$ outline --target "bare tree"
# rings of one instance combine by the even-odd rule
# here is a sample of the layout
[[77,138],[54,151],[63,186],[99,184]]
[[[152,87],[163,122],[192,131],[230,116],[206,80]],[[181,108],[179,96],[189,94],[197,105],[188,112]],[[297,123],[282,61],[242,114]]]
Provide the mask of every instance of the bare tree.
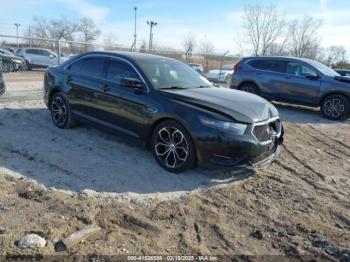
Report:
[[117,37],[114,33],[110,32],[107,33],[102,36],[104,37],[103,41],[105,48],[105,50],[114,50],[118,49],[119,44],[118,46],[117,42],[118,38]]
[[90,43],[96,39],[101,33],[100,29],[96,26],[95,22],[91,18],[87,17],[82,17],[80,20],[79,24],[78,29],[83,35],[83,41],[86,43]]
[[[46,17],[39,17],[35,16],[33,20],[33,24],[31,27],[31,33],[33,37],[40,38],[51,38],[49,30],[50,24]],[[28,31],[29,33],[29,28]]]
[[245,7],[243,18],[244,23],[244,27],[247,32],[248,37],[251,45],[252,45],[254,54],[257,55],[266,55],[271,45],[277,42],[281,36],[282,33],[285,26],[285,21],[283,17],[280,13],[276,6],[272,5],[265,6],[257,4],[255,5]]
[[331,46],[325,50],[325,58],[323,62],[327,65],[331,67],[342,67],[347,64],[346,53],[346,49],[343,47],[345,46]]
[[295,19],[290,22],[288,28],[289,26],[288,34],[290,38],[290,52],[292,56],[299,57],[303,57],[307,58],[316,59],[320,50],[318,31],[321,24],[319,20],[314,19],[313,17],[306,16],[301,19]]
[[77,23],[73,22],[67,18],[66,17],[62,17],[58,19],[54,19],[50,20],[50,24],[48,28],[51,38],[56,39],[63,39],[69,41],[74,41],[75,39],[74,34],[78,31],[78,27]]
[[184,50],[186,53],[186,60],[187,62],[189,58],[193,52],[195,48],[196,44],[196,39],[194,35],[189,33],[185,35],[183,39],[183,46]]
[[209,68],[209,58],[214,52],[215,48],[212,42],[206,37],[204,37],[200,42],[200,52],[203,53],[205,61],[205,69],[204,67],[205,72],[207,72]]

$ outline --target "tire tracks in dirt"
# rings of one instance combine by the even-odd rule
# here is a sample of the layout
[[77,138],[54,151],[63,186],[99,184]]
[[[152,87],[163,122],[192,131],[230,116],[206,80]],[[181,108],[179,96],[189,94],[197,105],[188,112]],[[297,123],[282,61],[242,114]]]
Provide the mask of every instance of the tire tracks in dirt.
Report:
[[[350,145],[346,144],[343,142],[333,138],[327,134],[321,131],[310,125],[307,125],[307,127],[318,133],[324,137],[325,137],[334,142],[339,144],[340,145],[348,149],[350,149]],[[350,126],[349,127],[350,129]]]
[[[298,125],[294,125],[292,129],[291,127],[290,125],[289,128],[294,130],[295,131],[302,134],[302,135],[306,135],[316,141],[325,146],[326,146],[331,149],[347,157],[350,157],[350,153],[345,152],[339,149],[333,145],[327,142],[326,142],[320,138],[316,136],[311,134],[305,130],[304,130],[302,126]],[[323,137],[327,138],[326,136]]]
[[2,146],[1,145],[0,150],[4,151],[10,154],[15,154],[31,162],[38,163],[44,165],[53,170],[57,171],[57,170],[65,175],[69,176],[73,176],[78,178],[82,181],[84,179],[80,176],[54,163],[49,162],[39,158],[37,156],[30,154],[25,150],[21,150],[14,148],[11,144],[5,143],[3,141],[1,142]]
[[309,170],[310,171],[315,174],[324,181],[325,181],[325,175],[324,175],[317,171],[309,165],[304,161],[297,157],[296,154],[289,150],[285,144],[282,146],[287,153],[292,156],[293,159],[295,160],[305,168]]

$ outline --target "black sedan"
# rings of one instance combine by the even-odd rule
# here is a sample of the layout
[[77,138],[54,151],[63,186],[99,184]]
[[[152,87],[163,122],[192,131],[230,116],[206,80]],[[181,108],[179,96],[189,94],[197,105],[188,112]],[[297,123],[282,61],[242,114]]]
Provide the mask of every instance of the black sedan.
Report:
[[283,137],[283,128],[276,108],[264,99],[252,94],[234,90],[213,87],[205,78],[185,64],[176,60],[147,54],[120,52],[116,53],[102,52],[90,52],[79,55],[59,66],[49,68],[45,74],[44,87],[45,91],[44,100],[50,111],[54,124],[60,128],[68,128],[79,122],[87,123],[102,129],[142,140],[150,147],[157,161],[162,167],[171,172],[181,172],[198,164],[206,167],[219,166],[230,168],[238,166],[262,167],[268,165],[278,156]]

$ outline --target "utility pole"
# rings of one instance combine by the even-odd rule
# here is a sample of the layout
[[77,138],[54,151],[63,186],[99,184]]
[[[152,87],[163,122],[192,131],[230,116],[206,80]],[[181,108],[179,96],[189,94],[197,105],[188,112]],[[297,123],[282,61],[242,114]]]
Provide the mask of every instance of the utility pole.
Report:
[[137,6],[134,6],[135,17],[134,18],[134,41],[131,47],[131,52],[136,51],[137,45]]
[[159,23],[152,21],[147,21],[147,23],[150,27],[150,31],[149,44],[149,51],[150,53],[153,47],[153,27],[157,25]]
[[32,43],[31,32],[31,28],[29,25],[29,43],[31,49],[32,47]]
[[230,52],[229,50],[225,52],[222,56],[220,69],[218,81],[218,86],[220,89],[221,85],[220,87],[220,82],[221,78],[222,70],[224,59],[228,54]]
[[135,13],[135,17],[134,30],[134,49],[136,52],[137,46],[137,6],[135,6],[134,9]]
[[22,24],[17,23],[13,24],[16,26],[16,31],[17,33],[16,34],[17,38],[16,36],[17,40],[17,50],[19,47],[19,41],[18,36],[19,38],[18,34],[18,30],[21,25]]

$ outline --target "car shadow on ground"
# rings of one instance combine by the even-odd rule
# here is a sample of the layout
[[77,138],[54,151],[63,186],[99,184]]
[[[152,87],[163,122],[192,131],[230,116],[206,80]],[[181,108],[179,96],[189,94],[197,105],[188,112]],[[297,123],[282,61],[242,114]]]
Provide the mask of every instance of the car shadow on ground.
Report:
[[350,119],[343,121],[336,121],[330,120],[324,117],[320,111],[319,108],[315,108],[303,106],[287,104],[281,103],[273,102],[279,112],[281,118],[283,122],[297,123],[302,124],[321,124],[336,125],[340,123],[350,123]]
[[85,189],[89,189],[98,192],[151,194],[185,192],[212,187],[244,180],[254,175],[255,171],[243,169],[231,171],[219,171],[197,168],[181,174],[173,174],[165,171],[157,164],[152,155],[148,150],[129,140],[119,136],[109,134],[87,126],[81,125],[69,130],[62,130],[53,126],[48,110],[42,108],[34,109],[7,109],[0,109],[0,171],[10,172],[14,175],[20,175],[31,179],[47,187],[77,192]]

